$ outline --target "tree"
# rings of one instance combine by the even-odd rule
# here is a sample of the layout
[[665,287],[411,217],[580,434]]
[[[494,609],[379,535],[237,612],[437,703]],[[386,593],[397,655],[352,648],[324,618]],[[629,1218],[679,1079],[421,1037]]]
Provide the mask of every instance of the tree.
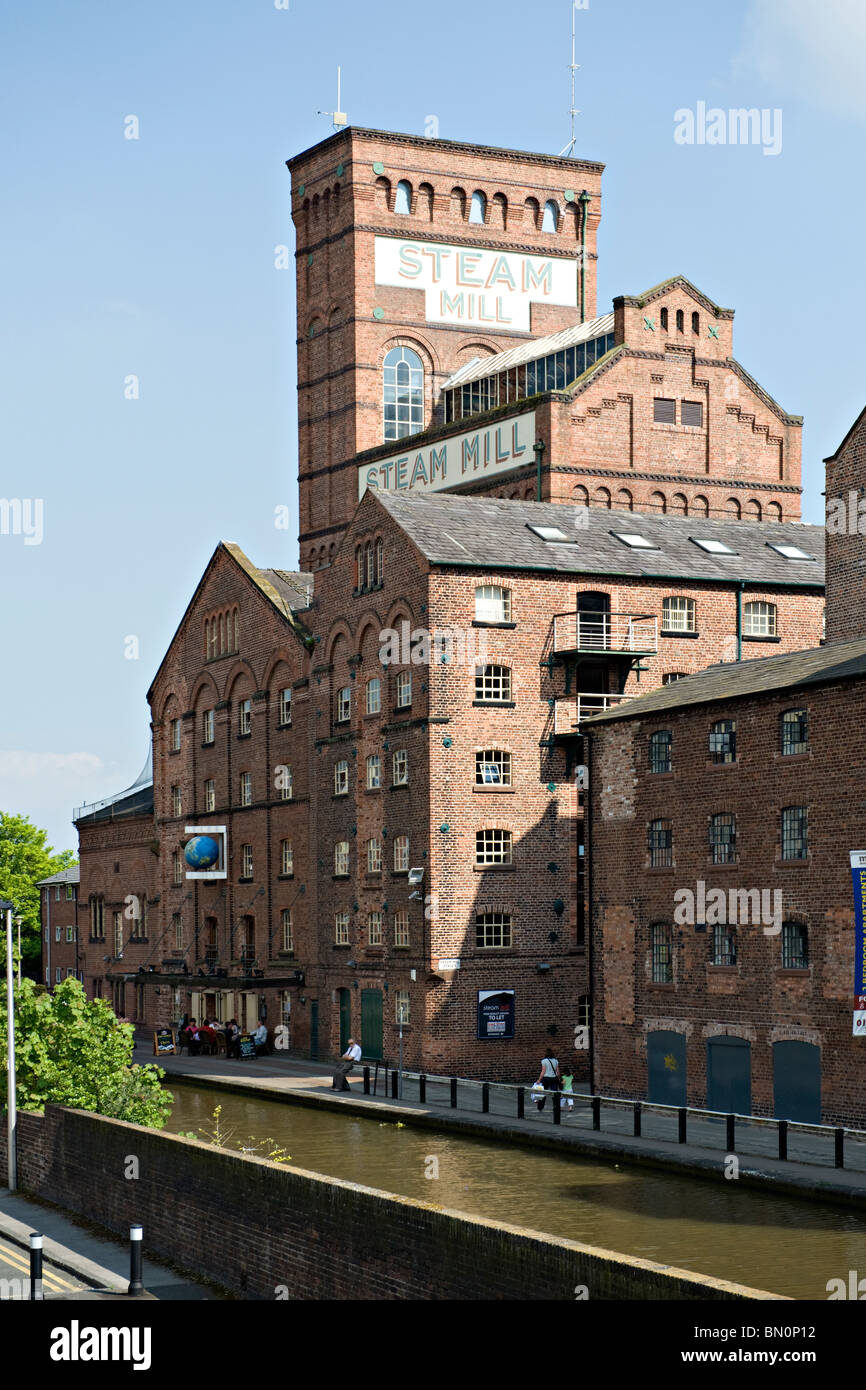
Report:
[[0,812],[0,898],[10,900],[22,918],[22,956],[25,960],[39,958],[41,951],[40,928],[40,890],[37,885],[39,881],[78,863],[72,850],[56,852],[47,843],[47,833],[33,824],[28,817]]
[[[132,1065],[133,1026],[119,1021],[104,999],[88,1000],[80,983],[70,976],[49,993],[26,978],[15,992],[16,1086],[17,1105],[22,1109],[40,1110],[48,1103],[82,1109],[156,1128],[162,1128],[174,1098],[160,1086],[165,1071],[153,1065]],[[6,1093],[6,1049],[0,1050],[0,1084],[4,1098]],[[5,994],[0,1001],[0,1038],[6,1035]]]

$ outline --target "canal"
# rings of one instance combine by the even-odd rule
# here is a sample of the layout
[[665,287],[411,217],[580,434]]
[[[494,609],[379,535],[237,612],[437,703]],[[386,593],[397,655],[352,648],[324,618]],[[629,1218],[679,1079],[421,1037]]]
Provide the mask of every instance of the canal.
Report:
[[866,1214],[756,1190],[720,1176],[717,1182],[575,1156],[399,1125],[394,1120],[360,1117],[183,1084],[173,1084],[175,1103],[166,1127],[173,1132],[211,1130],[214,1107],[221,1104],[221,1123],[232,1132],[230,1147],[269,1137],[288,1151],[297,1167],[443,1206],[802,1299],[827,1299],[827,1280],[848,1277],[848,1270],[866,1271]]

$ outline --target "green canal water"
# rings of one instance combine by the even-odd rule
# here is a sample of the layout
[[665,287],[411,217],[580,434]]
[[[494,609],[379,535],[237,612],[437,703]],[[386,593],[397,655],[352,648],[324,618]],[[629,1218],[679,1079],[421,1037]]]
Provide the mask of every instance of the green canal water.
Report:
[[[222,1122],[234,1132],[232,1144],[269,1136],[287,1149],[297,1167],[459,1210],[802,1299],[827,1299],[827,1280],[847,1277],[850,1269],[866,1277],[866,1217],[853,1211],[756,1191],[720,1176],[718,1183],[568,1155],[409,1127],[306,1107],[180,1084],[171,1087],[176,1100],[166,1128],[175,1132],[209,1128],[214,1107],[222,1104]],[[438,1167],[438,1178],[424,1176]]]

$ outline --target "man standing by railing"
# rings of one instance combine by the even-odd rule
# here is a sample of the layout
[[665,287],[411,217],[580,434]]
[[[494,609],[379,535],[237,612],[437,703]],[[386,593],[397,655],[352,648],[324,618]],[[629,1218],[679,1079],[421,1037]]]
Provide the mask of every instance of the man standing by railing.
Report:
[[347,1048],[336,1068],[332,1084],[332,1088],[339,1091],[347,1091],[351,1090],[346,1077],[353,1069],[356,1062],[360,1061],[362,1054],[361,1047],[353,1038],[349,1038]]

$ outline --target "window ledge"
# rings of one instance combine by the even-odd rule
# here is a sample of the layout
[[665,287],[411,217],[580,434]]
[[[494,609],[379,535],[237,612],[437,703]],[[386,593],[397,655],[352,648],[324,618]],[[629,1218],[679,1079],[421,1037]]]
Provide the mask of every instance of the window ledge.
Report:
[[711,962],[707,962],[707,971],[732,974],[738,974],[740,969],[739,964],[729,965],[724,965]]
[[286,723],[278,723],[276,726],[277,731],[282,731],[288,729],[292,727],[292,722],[291,720]]
[[290,881],[294,879],[294,873],[288,873],[286,874],[281,874],[277,875],[278,881]]
[[503,864],[494,863],[481,865],[477,864],[472,864],[472,871],[477,873],[498,872],[511,872],[515,871],[517,866],[513,863],[501,863]]
[[512,700],[506,701],[498,701],[472,700],[472,707],[492,709],[512,709],[516,707],[516,702]]
[[391,791],[398,790],[408,790],[410,785],[408,782],[403,782],[399,783],[392,783],[390,789]]
[[701,634],[696,630],[687,630],[669,629],[661,628],[659,632],[659,637],[672,638],[676,638],[697,639]]
[[809,977],[811,966],[807,965],[804,967],[778,967],[776,973],[777,977]]
[[812,864],[812,856],[810,852],[806,857],[797,859],[788,859],[776,858],[774,862],[774,868],[779,869],[806,868],[810,868]]
[[248,877],[240,876],[237,881],[238,883],[247,884],[254,882],[254,878],[251,876]]
[[495,620],[482,620],[474,619],[470,625],[475,628],[486,628],[510,630],[516,629],[517,623],[513,621]]
[[659,991],[674,992],[676,989],[676,984],[673,982],[664,982],[647,980],[646,985],[648,989]]
[[332,949],[336,951],[347,951],[351,949],[351,943],[334,943]]
[[381,793],[382,789],[381,787],[366,787],[364,790],[364,794],[368,794],[373,795]]
[[707,871],[713,872],[736,869],[740,866],[740,860],[738,856],[731,860],[720,863],[714,862],[708,858],[705,867]]
[[205,740],[207,741],[202,741],[201,746],[203,748],[213,748],[215,745],[215,740]]
[[352,876],[348,873],[336,873],[332,875],[332,880],[337,881],[344,881],[348,880]]
[[492,793],[505,794],[515,794],[516,789],[512,786],[504,786],[493,784],[484,784],[480,785],[474,785],[472,789],[473,793],[488,794]]
[[658,866],[648,865],[645,866],[645,871],[646,873],[655,875],[672,874],[677,866],[673,865]]
[[252,737],[252,731],[242,733],[238,733],[236,737],[238,741],[249,739]]
[[742,634],[740,639],[744,642],[760,642],[773,644],[777,644],[781,642],[781,636],[761,635],[752,635]]

